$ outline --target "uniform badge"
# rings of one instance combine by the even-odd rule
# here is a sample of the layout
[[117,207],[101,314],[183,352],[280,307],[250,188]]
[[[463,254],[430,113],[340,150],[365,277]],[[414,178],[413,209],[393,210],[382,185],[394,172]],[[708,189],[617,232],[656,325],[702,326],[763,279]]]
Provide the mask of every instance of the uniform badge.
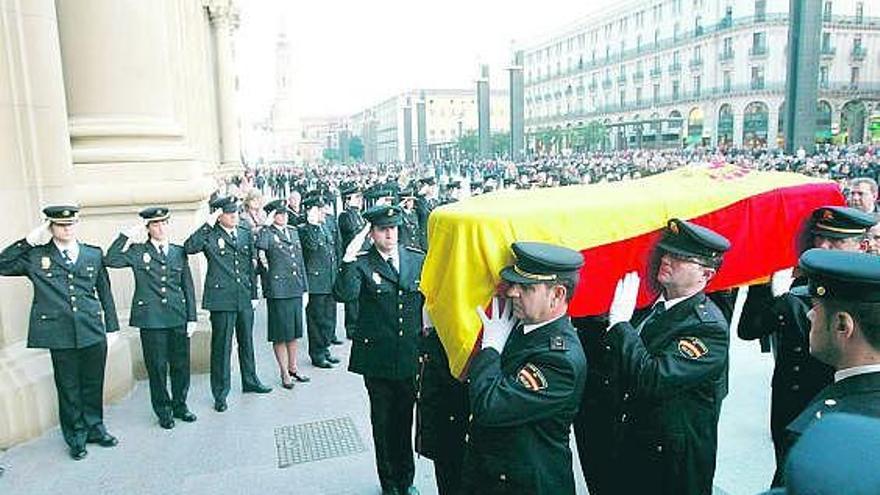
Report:
[[699,359],[708,354],[709,350],[707,346],[697,337],[684,337],[678,340],[678,350],[684,357],[695,360]]
[[377,285],[381,284],[382,280],[381,276],[376,272],[373,272],[372,274],[372,278],[376,285],[377,283]]
[[148,255],[150,254],[145,252],[142,258],[144,263],[146,264],[150,263],[151,259],[152,259],[150,255]]
[[528,390],[536,392],[547,388],[548,384],[546,378],[538,367],[531,363],[527,363],[517,372],[517,381]]
[[280,243],[280,239],[278,235],[276,233],[274,236],[274,239],[276,243]]
[[218,238],[217,244],[218,244],[219,249],[223,250],[224,248],[225,250],[225,240],[222,238]]
[[556,336],[550,338],[549,350],[553,351],[563,351],[567,350],[566,343],[564,339],[560,334]]
[[44,255],[41,259],[41,268],[44,270],[48,270],[51,266],[51,261],[49,257],[45,256]]

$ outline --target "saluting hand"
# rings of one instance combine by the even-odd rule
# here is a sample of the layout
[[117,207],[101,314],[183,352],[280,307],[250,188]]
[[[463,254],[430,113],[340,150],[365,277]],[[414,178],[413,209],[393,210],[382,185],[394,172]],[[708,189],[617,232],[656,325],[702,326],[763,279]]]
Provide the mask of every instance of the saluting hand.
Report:
[[147,237],[147,231],[145,225],[142,223],[138,223],[128,227],[122,231],[122,234],[130,240],[128,241],[137,243],[141,242],[145,242]]
[[778,297],[789,292],[794,281],[793,268],[789,268],[777,271],[771,276],[771,292],[773,297]]
[[502,352],[512,330],[518,321],[512,316],[512,311],[513,305],[509,299],[505,299],[504,307],[499,313],[499,302],[498,297],[493,297],[492,302],[492,317],[488,316],[484,310],[480,307],[476,308],[483,326],[482,345],[482,350],[491,347],[500,353]]
[[191,338],[197,328],[198,324],[197,322],[187,322],[186,327],[186,332],[187,338]]
[[216,223],[220,215],[223,213],[221,208],[217,208],[209,214],[207,221],[208,224],[213,227]]
[[262,222],[264,226],[269,226],[273,224],[274,222],[274,218],[276,214],[277,210],[272,210],[266,217],[263,222]]
[[28,234],[25,239],[27,243],[33,246],[44,244],[51,239],[51,231],[50,222],[46,220]]
[[355,261],[371,228],[371,223],[367,222],[365,226],[350,242],[346,249],[345,253],[342,259],[343,262],[347,263]]
[[618,323],[631,320],[636,306],[640,280],[637,272],[629,272],[620,279],[617,284],[609,312],[609,328]]

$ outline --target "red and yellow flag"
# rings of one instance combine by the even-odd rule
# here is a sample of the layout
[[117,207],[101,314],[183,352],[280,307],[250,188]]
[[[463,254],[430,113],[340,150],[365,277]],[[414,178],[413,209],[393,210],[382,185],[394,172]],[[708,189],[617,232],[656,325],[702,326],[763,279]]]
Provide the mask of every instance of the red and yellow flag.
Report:
[[[462,376],[482,328],[475,308],[488,304],[498,283],[500,269],[512,263],[511,243],[520,240],[541,241],[563,245],[581,252],[585,259],[579,285],[569,309],[571,316],[599,315],[608,310],[617,280],[628,271],[639,271],[643,281],[650,252],[669,218],[687,219],[716,231],[731,241],[732,246],[709,289],[716,290],[744,284],[796,263],[795,238],[805,218],[818,206],[844,204],[837,184],[792,173],[755,171],[730,165],[713,166],[692,166],[634,181],[522,191],[502,191],[471,198],[436,209],[429,218],[429,252],[420,282],[427,308],[447,352],[452,374]],[[638,305],[647,304],[651,296],[643,283]]]

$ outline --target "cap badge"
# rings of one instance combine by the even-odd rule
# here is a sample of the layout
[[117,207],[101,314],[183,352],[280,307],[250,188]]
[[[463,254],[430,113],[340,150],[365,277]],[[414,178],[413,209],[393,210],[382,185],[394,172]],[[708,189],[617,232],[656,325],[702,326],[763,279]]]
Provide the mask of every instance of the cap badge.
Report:
[[826,221],[835,219],[834,218],[834,216],[833,212],[829,210],[824,210],[822,219]]
[[44,270],[48,270],[51,266],[51,261],[49,257],[44,255],[41,259],[41,268]]
[[679,228],[677,224],[673,222],[669,224],[669,230],[674,234],[679,234]]
[[62,213],[62,217],[67,217],[71,214],[69,210],[63,210]]
[[142,258],[144,263],[150,263],[151,259],[152,259],[150,255],[150,254],[145,252]]
[[389,209],[387,213],[388,218],[389,217],[393,217],[394,215],[394,211],[393,209]]
[[816,291],[817,295],[822,296],[823,296],[826,294],[826,290],[824,286],[818,286],[816,289]]

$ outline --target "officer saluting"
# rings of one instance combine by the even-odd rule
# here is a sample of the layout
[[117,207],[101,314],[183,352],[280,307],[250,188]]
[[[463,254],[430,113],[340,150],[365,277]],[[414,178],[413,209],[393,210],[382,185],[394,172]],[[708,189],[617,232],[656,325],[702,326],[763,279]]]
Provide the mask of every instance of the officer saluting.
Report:
[[230,389],[230,370],[231,340],[234,332],[237,340],[243,393],[268,393],[272,389],[263,385],[256,374],[252,336],[254,311],[258,302],[255,271],[256,253],[252,232],[239,224],[239,206],[234,197],[220,197],[209,203],[213,211],[208,221],[192,234],[183,245],[188,254],[202,253],[206,257],[208,267],[204,285],[203,308],[209,310],[212,328],[211,345],[211,367],[210,376],[215,411],[222,412],[228,408],[226,400]]
[[[334,285],[334,293],[340,301],[359,301],[358,335],[353,339],[349,371],[362,375],[370,400],[370,412],[379,478],[384,494],[418,494],[413,484],[414,468],[412,441],[413,409],[415,398],[415,378],[418,362],[418,340],[423,328],[422,310],[424,299],[418,288],[424,257],[420,251],[404,248],[397,243],[401,212],[398,206],[380,205],[365,211],[364,216],[369,223],[349,244],[344,255],[341,272]],[[360,250],[368,233],[374,245],[364,253]]]
[[72,458],[79,461],[87,455],[86,443],[96,443],[105,447],[116,446],[118,440],[108,433],[103,422],[103,388],[107,346],[105,332],[116,332],[119,326],[109,280],[100,248],[78,242],[75,233],[79,209],[74,206],[48,206],[43,211],[47,221],[24,238],[15,242],[0,253],[0,274],[7,276],[24,276],[30,279],[34,288],[27,347],[50,349],[59,406],[60,426]]
[[525,494],[574,494],[575,490],[569,439],[569,431],[581,400],[587,369],[586,358],[567,313],[568,306],[578,282],[579,270],[583,263],[582,254],[570,249],[540,242],[516,242],[511,245],[517,261],[501,271],[501,277],[508,285],[505,291],[506,300],[503,308],[493,298],[491,318],[478,308],[478,313],[483,323],[482,348],[471,361],[468,377],[472,423],[463,476],[464,492],[470,494],[498,493]]
[[[340,193],[344,206],[344,211],[339,214],[338,223],[341,246],[347,246],[356,235],[362,230],[366,223],[361,214],[363,203],[363,195],[360,188],[356,183],[340,188]],[[345,303],[345,321],[346,337],[352,339],[357,332],[358,307],[357,300]],[[364,243],[363,249],[368,249],[370,244]]]
[[[146,224],[140,223],[120,234],[109,248],[105,257],[105,264],[112,268],[131,267],[134,274],[135,288],[132,299],[129,324],[141,330],[140,334],[145,365],[149,379],[151,404],[162,428],[171,429],[175,426],[174,417],[190,423],[198,419],[188,408],[186,402],[190,381],[190,338],[196,326],[196,304],[194,286],[186,253],[181,245],[170,244],[168,237],[168,223],[170,213],[167,207],[147,207],[138,214]],[[166,384],[170,371],[171,395],[169,398]]]
[[619,377],[622,394],[620,420],[621,438],[617,446],[614,465],[618,470],[610,479],[617,484],[609,493],[622,494],[645,494],[694,495],[711,493],[717,449],[717,427],[722,400],[726,396],[729,339],[727,322],[720,310],[704,293],[704,289],[720,267],[723,255],[730,247],[729,240],[706,228],[683,220],[671,219],[654,253],[657,258],[656,281],[661,288],[661,294],[648,313],[631,322],[639,286],[639,276],[633,272],[624,276],[618,284],[609,314],[609,327],[604,338],[612,363],[619,368],[608,376]]

